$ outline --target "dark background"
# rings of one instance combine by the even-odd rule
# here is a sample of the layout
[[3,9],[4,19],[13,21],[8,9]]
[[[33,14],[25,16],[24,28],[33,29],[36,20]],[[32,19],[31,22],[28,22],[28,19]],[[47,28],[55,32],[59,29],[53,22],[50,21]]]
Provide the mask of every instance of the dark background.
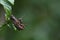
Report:
[[20,31],[15,31],[8,28],[4,29],[6,30],[0,31],[0,40],[60,40],[60,0],[15,0],[15,5],[13,7],[12,13],[15,17],[16,15],[16,18],[23,18],[23,21],[25,25],[25,29]]

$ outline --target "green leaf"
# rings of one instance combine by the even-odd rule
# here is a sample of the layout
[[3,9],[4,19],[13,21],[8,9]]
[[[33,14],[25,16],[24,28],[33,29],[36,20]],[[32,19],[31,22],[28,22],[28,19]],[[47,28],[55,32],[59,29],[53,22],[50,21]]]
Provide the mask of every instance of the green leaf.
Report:
[[14,0],[7,0],[13,5],[14,5]]
[[[16,31],[16,29],[13,24],[10,20],[10,18],[12,11],[12,5],[14,5],[14,0],[0,0],[0,3],[3,7],[6,13],[5,14],[5,18],[8,25],[6,26],[10,25],[8,26],[12,28],[13,27]],[[9,2],[12,4],[11,6],[9,3]]]
[[11,5],[8,4],[8,1],[4,0],[0,0],[0,4],[4,7],[5,13],[6,11],[5,16],[6,20],[9,20],[11,13],[12,9]]
[[[12,7],[10,6],[14,5],[14,0],[0,0],[0,4],[3,5],[4,9],[6,13],[5,14],[5,18],[6,20],[10,20],[11,13],[12,11]],[[11,5],[7,2],[9,1],[12,5]]]

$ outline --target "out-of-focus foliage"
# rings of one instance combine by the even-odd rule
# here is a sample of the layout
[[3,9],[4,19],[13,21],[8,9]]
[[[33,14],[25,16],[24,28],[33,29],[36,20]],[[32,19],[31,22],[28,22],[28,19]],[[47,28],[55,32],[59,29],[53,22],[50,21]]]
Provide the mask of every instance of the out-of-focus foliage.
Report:
[[[0,23],[0,25],[3,25],[2,27],[0,26],[2,29],[4,25],[7,25],[8,27],[13,28],[14,27],[15,30],[16,28],[14,26],[13,23],[11,22],[10,17],[12,15],[12,5],[14,5],[14,0],[0,0],[0,5],[2,5],[2,6],[0,6],[1,9],[0,10],[1,13],[0,14],[3,15],[3,16],[1,16],[3,19],[0,18],[1,20],[4,20],[3,23]],[[7,21],[4,23],[4,21]],[[3,16],[5,16],[3,17]],[[4,9],[3,9],[4,8]],[[1,11],[2,11],[2,12]],[[3,15],[4,14],[4,15]]]
[[13,5],[14,5],[14,0],[7,0]]
[[6,20],[8,20],[9,16],[11,13],[11,7],[7,2],[6,0],[1,0],[0,2],[1,6],[2,4],[6,12]]
[[[12,4],[14,4],[14,0],[0,0],[0,4],[4,7],[6,14],[5,13],[6,20],[9,20],[10,18],[11,13],[12,9],[11,5],[7,2],[10,2]],[[12,1],[13,2],[11,2],[11,1]]]
[[[1,32],[0,33],[0,34],[4,35],[2,38],[2,39],[5,38],[5,40],[60,40],[60,0],[15,0],[15,4],[13,8],[13,13],[17,18],[22,17],[25,25],[25,29],[21,31],[15,31],[7,29],[5,31]],[[1,35],[0,37],[1,39]]]

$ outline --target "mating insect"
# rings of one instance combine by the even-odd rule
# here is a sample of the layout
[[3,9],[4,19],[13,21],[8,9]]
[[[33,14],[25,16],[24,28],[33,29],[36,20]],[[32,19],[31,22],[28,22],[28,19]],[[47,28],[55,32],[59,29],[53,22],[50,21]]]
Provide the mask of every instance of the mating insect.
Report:
[[17,19],[15,16],[11,15],[10,19],[11,19],[13,23],[18,30],[23,30],[24,28],[24,24],[23,24],[21,19]]

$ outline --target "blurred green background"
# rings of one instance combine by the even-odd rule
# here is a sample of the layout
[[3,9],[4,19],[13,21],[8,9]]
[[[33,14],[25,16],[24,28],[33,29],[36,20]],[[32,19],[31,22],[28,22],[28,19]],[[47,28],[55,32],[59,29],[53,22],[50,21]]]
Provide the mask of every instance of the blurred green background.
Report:
[[11,30],[8,28],[5,29],[7,30],[0,31],[0,40],[60,40],[60,0],[15,0],[15,5],[13,7],[13,11],[12,9],[13,16],[14,14],[17,18],[21,18],[19,17],[23,18],[23,21],[25,25],[25,29],[24,30],[18,31]]

